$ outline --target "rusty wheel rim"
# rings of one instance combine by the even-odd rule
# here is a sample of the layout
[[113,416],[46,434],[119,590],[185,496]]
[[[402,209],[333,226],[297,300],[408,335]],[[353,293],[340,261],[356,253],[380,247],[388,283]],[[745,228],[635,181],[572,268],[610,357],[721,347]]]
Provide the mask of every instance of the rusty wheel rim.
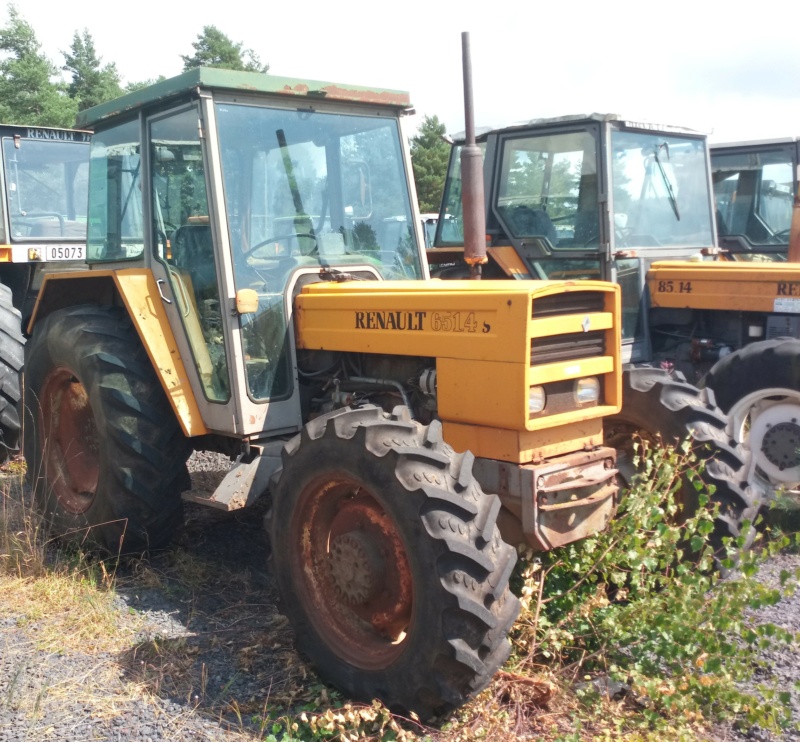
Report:
[[290,536],[291,561],[297,594],[315,629],[331,650],[351,664],[365,670],[377,670],[389,666],[404,650],[413,607],[413,579],[404,541],[393,519],[363,485],[346,474],[336,473],[315,479],[303,491],[293,518]]
[[81,514],[90,507],[95,498],[99,474],[99,438],[94,416],[86,390],[72,372],[64,368],[54,369],[46,378],[42,390],[40,417],[40,428],[44,437],[44,464],[47,481],[62,508],[73,514]]

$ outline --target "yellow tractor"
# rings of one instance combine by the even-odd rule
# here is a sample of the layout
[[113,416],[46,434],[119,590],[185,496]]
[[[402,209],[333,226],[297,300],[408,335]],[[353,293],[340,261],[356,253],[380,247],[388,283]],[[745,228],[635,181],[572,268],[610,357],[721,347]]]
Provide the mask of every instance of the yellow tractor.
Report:
[[684,266],[658,266],[652,279],[665,282],[678,280],[693,287],[690,295],[660,291],[670,283],[650,283],[655,302],[666,310],[682,312],[682,321],[675,329],[685,334],[691,326],[694,345],[719,358],[710,369],[704,381],[715,390],[718,403],[730,415],[737,438],[750,442],[753,475],[767,482],[771,490],[795,489],[800,486],[800,279],[800,201],[797,197],[800,142],[795,138],[710,145],[719,249],[713,263]]
[[[742,522],[753,523],[763,502],[764,488],[746,465],[747,453],[735,441],[712,390],[695,386],[700,361],[710,366],[720,349],[705,343],[695,316],[685,309],[698,296],[697,283],[686,271],[714,268],[696,260],[713,251],[715,238],[706,137],[687,129],[628,120],[616,115],[592,114],[533,120],[502,128],[479,131],[476,139],[483,156],[483,179],[488,262],[483,268],[483,277],[513,279],[516,286],[528,280],[612,280],[621,286],[623,383],[622,410],[606,425],[607,443],[622,452],[618,465],[627,479],[633,475],[629,444],[635,435],[671,443],[690,437],[697,455],[706,463],[702,475],[720,508],[714,537],[718,546],[726,536],[744,536],[747,543],[755,535],[752,526],[742,533]],[[463,192],[469,181],[462,177],[461,152],[467,139],[457,135],[452,149],[434,247],[427,251],[433,276],[461,279],[469,272],[461,260],[464,242]],[[682,491],[687,509],[696,507],[693,488],[687,484]]]
[[[128,552],[165,545],[181,521],[182,497],[226,511],[246,507],[267,492],[272,504],[266,519],[276,580],[300,648],[325,678],[356,698],[382,700],[426,717],[458,705],[485,686],[511,650],[506,635],[519,610],[508,586],[518,545],[549,550],[603,529],[614,513],[617,496],[615,449],[604,445],[604,421],[620,410],[619,288],[602,281],[446,282],[430,281],[401,118],[411,107],[405,92],[200,68],[81,113],[79,124],[92,131],[86,271],[47,274],[29,323],[26,359],[24,454],[37,500],[57,535]],[[210,498],[198,498],[188,490],[186,462],[192,449],[220,451],[233,459],[232,469]]]
[[86,218],[89,154],[89,132],[47,127],[0,124],[0,462],[18,453],[21,424],[19,412],[24,339],[22,327],[31,314],[44,272],[79,269],[85,257]]

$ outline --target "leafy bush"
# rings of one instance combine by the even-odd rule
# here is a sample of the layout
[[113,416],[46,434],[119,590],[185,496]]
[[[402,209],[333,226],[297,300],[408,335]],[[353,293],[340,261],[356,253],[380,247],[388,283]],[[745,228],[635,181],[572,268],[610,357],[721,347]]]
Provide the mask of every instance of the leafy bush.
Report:
[[[727,580],[719,577],[708,542],[715,514],[696,472],[697,463],[685,449],[638,450],[640,470],[607,531],[551,553],[521,562],[518,575],[524,606],[514,634],[516,671],[526,673],[548,664],[564,682],[573,683],[589,717],[595,708],[594,725],[641,726],[653,730],[699,725],[732,717],[773,730],[790,724],[788,693],[761,686],[758,697],[745,692],[739,683],[751,677],[759,665],[758,650],[775,643],[791,643],[796,637],[775,625],[756,623],[749,610],[776,603],[786,593],[794,590],[797,575],[781,574],[782,589],[769,589],[753,577],[763,560],[788,544],[785,536],[769,541],[759,536],[758,549],[740,554],[743,539],[728,543],[720,566],[734,572]],[[675,498],[681,477],[689,476],[699,493],[701,506],[696,516],[684,519]],[[607,713],[610,696],[624,697],[619,714],[612,720]]]

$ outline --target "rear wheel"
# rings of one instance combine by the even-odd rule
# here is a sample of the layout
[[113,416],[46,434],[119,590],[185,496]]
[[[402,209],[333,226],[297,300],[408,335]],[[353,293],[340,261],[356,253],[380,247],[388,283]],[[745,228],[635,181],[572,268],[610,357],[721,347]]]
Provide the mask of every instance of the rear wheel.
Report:
[[[634,471],[632,461],[633,442],[637,435],[653,444],[676,445],[688,438],[693,452],[703,466],[700,478],[709,489],[711,502],[720,506],[711,545],[720,548],[724,537],[739,537],[744,520],[753,523],[763,502],[763,491],[748,482],[744,453],[727,431],[727,419],[716,405],[713,393],[707,389],[700,389],[659,369],[649,368],[630,368],[623,373],[623,408],[619,415],[611,418],[607,426],[607,443],[622,453],[620,469],[629,480]],[[686,480],[677,495],[687,515],[695,514],[698,505],[697,492],[691,481]],[[756,531],[751,526],[745,534],[745,548],[752,543]]]
[[54,534],[67,541],[92,541],[114,552],[140,551],[166,544],[182,521],[181,490],[189,487],[185,463],[190,451],[144,349],[125,312],[113,307],[81,306],[57,311],[38,324],[27,348],[25,400],[26,417],[24,449],[29,478],[38,504]]
[[800,340],[785,338],[751,344],[721,359],[711,370],[705,380],[705,384],[713,389],[721,408],[727,412],[731,420],[735,438],[749,447],[752,457],[751,465],[755,476],[763,480],[771,492],[800,487]]
[[0,283],[0,463],[17,453],[19,449],[20,427],[20,418],[19,409],[21,397],[21,389],[20,378],[24,360],[24,347],[25,341],[21,331],[21,314],[13,305],[11,289]]
[[353,697],[368,701],[376,697],[395,707],[427,717],[454,708],[485,687],[511,651],[507,634],[519,611],[518,600],[509,592],[508,580],[516,560],[515,550],[502,541],[495,521],[501,505],[498,498],[484,494],[471,474],[472,454],[456,454],[441,439],[441,424],[435,421],[427,428],[409,419],[407,408],[397,408],[391,416],[375,406],[337,411],[314,420],[287,445],[273,495],[271,530],[275,575],[301,651],[314,663],[321,676]]

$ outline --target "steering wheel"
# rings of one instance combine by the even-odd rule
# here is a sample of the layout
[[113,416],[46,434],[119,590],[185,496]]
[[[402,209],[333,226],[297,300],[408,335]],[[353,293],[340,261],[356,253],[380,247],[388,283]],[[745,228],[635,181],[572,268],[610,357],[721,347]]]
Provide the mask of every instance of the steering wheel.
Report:
[[[314,241],[314,247],[313,252],[317,252],[317,239],[315,235],[306,232],[283,235],[271,236],[267,239],[263,240],[244,252],[247,259],[258,259],[259,256],[255,255],[256,251],[268,245],[284,242],[288,242],[294,239],[309,238]],[[262,257],[275,258],[287,257],[290,255],[279,255],[273,254]]]

